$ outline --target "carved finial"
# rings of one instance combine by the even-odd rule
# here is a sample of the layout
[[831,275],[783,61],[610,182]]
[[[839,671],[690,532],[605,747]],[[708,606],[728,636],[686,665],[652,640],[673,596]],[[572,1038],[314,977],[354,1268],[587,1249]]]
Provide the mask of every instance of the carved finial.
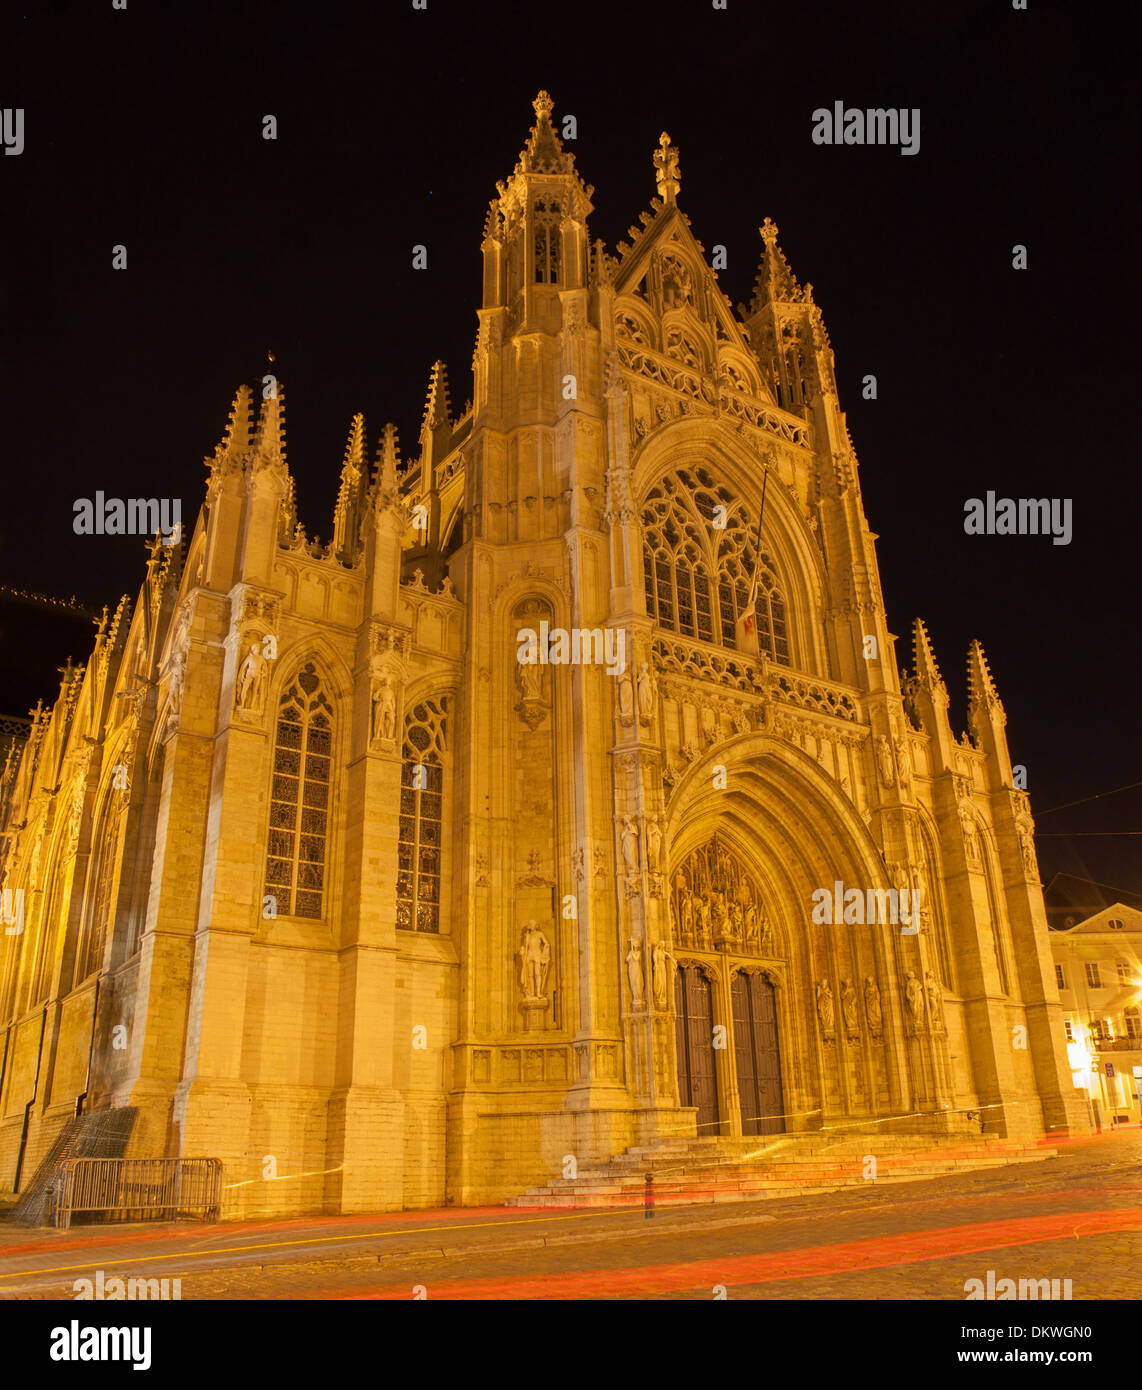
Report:
[[533,102],[533,107],[538,120],[549,120],[554,104],[552,99],[546,90],[541,90]]
[[668,133],[664,131],[660,134],[659,147],[654,153],[654,162],[656,170],[656,180],[659,193],[666,204],[673,205],[680,187],[679,150],[672,143]]
[[761,235],[766,246],[770,246],[776,243],[778,236],[778,226],[767,216],[759,230]]

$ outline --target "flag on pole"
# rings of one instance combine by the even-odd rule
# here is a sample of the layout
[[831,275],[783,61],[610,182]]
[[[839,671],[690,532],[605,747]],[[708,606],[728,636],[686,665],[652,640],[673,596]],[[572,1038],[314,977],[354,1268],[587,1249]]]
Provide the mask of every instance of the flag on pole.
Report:
[[761,536],[769,465],[767,461],[763,477],[763,484],[754,565],[746,605],[738,616],[735,628],[736,649],[745,656],[759,657],[760,653],[756,614],[756,605],[761,564]]

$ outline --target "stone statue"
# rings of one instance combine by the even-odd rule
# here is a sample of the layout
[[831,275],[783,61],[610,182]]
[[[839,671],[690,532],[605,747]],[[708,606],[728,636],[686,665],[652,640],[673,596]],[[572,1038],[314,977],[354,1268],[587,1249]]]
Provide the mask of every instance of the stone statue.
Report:
[[655,695],[655,685],[647,661],[639,663],[637,682],[637,700],[640,724],[648,724],[652,723]]
[[925,985],[928,1002],[928,1008],[931,1027],[933,1032],[943,1032],[942,1005],[942,990],[934,974],[930,970],[925,973]]
[[238,674],[236,704],[240,710],[255,710],[260,708],[265,679],[266,662],[258,643],[254,642],[250,646]]
[[381,679],[379,686],[375,686],[372,705],[373,721],[372,738],[390,741],[394,739],[396,715],[396,700],[390,676],[386,674]]
[[694,925],[694,900],[690,890],[684,887],[681,891],[681,926],[684,939],[688,941],[692,940]]
[[883,735],[878,737],[876,742],[881,781],[887,789],[895,786],[895,775],[893,766],[892,751],[889,739]]
[[857,997],[855,989],[850,978],[841,981],[841,1006],[847,1037],[852,1038],[857,1037],[859,1032],[859,1023]]
[[905,990],[905,1001],[908,1012],[912,1031],[917,1032],[921,1031],[924,1004],[923,989],[917,977],[911,970],[906,973]]
[[828,1041],[834,1040],[835,1034],[835,1013],[833,992],[827,980],[823,979],[816,983],[816,1000],[820,1026],[822,1037]]
[[518,954],[520,961],[520,984],[526,1002],[546,1002],[545,989],[550,968],[551,950],[549,941],[535,920],[529,920],[524,926],[522,939]]
[[1025,825],[1020,825],[1019,830],[1019,841],[1022,860],[1025,871],[1033,876],[1036,872],[1036,862],[1033,835],[1030,829]]
[[908,775],[912,769],[912,763],[908,744],[904,735],[899,735],[895,743],[896,755],[902,782],[907,781]]
[[636,1009],[642,1010],[644,1004],[641,947],[641,941],[632,938],[626,959],[628,979],[632,997],[632,1006]]
[[870,1033],[875,1037],[879,1036],[882,1030],[882,1017],[880,995],[879,989],[873,977],[869,976],[864,979],[864,988],[866,1015],[868,1020]]
[[759,915],[757,905],[751,901],[745,911],[745,940],[751,944],[759,944],[760,938],[760,930]]
[[974,817],[966,803],[961,803],[959,809],[959,816],[965,841],[968,859],[972,862],[978,862],[979,855],[978,828]]
[[662,833],[657,818],[652,816],[647,819],[645,830],[648,868],[652,872],[658,872],[662,840]]
[[708,898],[701,898],[699,902],[699,915],[700,935],[702,944],[709,946],[712,942],[712,911],[711,904]]
[[629,726],[633,724],[634,716],[634,692],[631,678],[629,673],[621,677],[618,687],[618,696],[620,721],[623,726]]
[[621,836],[622,852],[627,871],[631,874],[637,874],[639,867],[639,833],[638,828],[631,816],[627,815],[623,817]]
[[517,664],[517,683],[524,702],[542,702],[542,671],[537,663],[521,663]]
[[654,944],[652,955],[652,970],[654,1003],[657,1010],[664,1011],[668,1008],[670,965],[671,959],[670,954],[662,940]]

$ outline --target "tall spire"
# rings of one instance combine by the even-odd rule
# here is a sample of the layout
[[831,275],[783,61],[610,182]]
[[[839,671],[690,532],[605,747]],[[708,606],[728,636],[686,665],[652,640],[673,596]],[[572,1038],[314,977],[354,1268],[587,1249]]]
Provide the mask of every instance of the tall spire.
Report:
[[759,230],[763,243],[763,250],[756,278],[750,308],[750,313],[756,313],[769,302],[801,302],[804,295],[778,243],[778,226],[767,216]]
[[260,466],[279,466],[284,469],[286,464],[285,389],[279,379],[269,390],[269,394],[264,396],[255,429],[252,444]]
[[913,626],[913,670],[915,678],[926,688],[944,688],[944,683],[932,647],[929,635],[923,620],[916,617]]
[[365,420],[361,412],[353,416],[343,460],[338,496],[334,513],[333,542],[336,553],[343,563],[352,564],[356,557],[360,535],[361,507],[367,484],[367,449]]
[[212,457],[205,460],[210,467],[220,466],[230,456],[243,454],[250,447],[251,425],[251,389],[244,384],[238,387],[232,403],[223,436],[216,446]]
[[379,498],[384,499],[396,498],[398,485],[397,476],[399,465],[399,448],[397,428],[390,422],[385,425],[378,451],[377,489]]
[[967,658],[967,709],[969,729],[978,739],[981,720],[993,716],[1005,723],[1005,714],[981,643],[974,639],[969,646]]
[[450,403],[446,363],[438,359],[432,366],[422,427],[434,430],[444,425],[451,426],[450,415]]

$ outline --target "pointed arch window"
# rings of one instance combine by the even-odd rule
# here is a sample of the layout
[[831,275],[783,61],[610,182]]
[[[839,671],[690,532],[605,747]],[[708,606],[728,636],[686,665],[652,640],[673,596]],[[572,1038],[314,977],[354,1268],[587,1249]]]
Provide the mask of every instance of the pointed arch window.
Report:
[[648,614],[662,627],[735,650],[738,620],[745,615],[756,569],[757,589],[754,607],[760,649],[782,666],[791,663],[786,601],[772,560],[765,552],[757,560],[755,523],[744,504],[702,468],[686,468],[667,475],[649,494],[642,516],[644,532],[644,581]]
[[439,933],[443,870],[443,836],[449,700],[446,695],[420,702],[405,716],[398,849],[397,902],[396,926],[400,929]]
[[102,966],[107,934],[113,911],[113,893],[120,852],[119,845],[120,813],[115,804],[115,795],[111,792],[105,801],[103,817],[98,838],[98,853],[92,858],[88,906],[75,959],[74,984],[78,985]]
[[302,669],[282,694],[276,727],[264,894],[275,897],[279,916],[319,918],[323,915],[326,871],[333,732],[333,710],[312,662]]
[[648,612],[660,626],[710,643],[714,640],[711,587],[705,546],[695,523],[676,502],[662,497],[652,499],[644,516],[644,577]]
[[557,209],[553,204],[550,208],[541,200],[536,203],[534,212],[535,218],[534,257],[536,283],[553,285],[559,282],[561,256],[559,218]]

